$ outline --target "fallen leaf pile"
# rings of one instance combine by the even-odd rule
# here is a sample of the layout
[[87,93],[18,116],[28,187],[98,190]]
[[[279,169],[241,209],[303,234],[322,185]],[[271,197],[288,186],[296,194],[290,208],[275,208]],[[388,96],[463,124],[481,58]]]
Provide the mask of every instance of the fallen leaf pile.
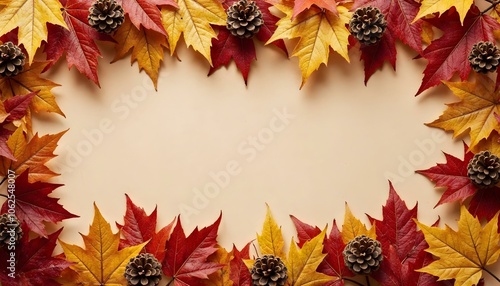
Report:
[[[499,275],[492,270],[500,255],[499,235],[500,191],[500,50],[496,45],[500,37],[500,1],[488,0],[261,0],[0,0],[0,196],[4,197],[0,212],[0,283],[5,286],[74,285],[195,285],[220,286],[279,285],[296,286],[335,285],[430,286],[449,285],[464,286],[483,285],[483,275],[489,275],[500,282]],[[460,206],[456,227],[440,227],[439,218],[433,223],[419,221],[417,204],[410,210],[391,185],[381,219],[370,215],[358,220],[346,203],[342,226],[333,218],[331,225],[313,226],[290,214],[297,235],[286,240],[268,205],[262,228],[256,237],[227,249],[219,244],[218,236],[224,209],[211,225],[185,232],[180,214],[164,226],[155,209],[149,214],[125,195],[126,211],[122,221],[112,225],[94,204],[94,218],[80,245],[64,243],[62,223],[79,216],[64,207],[70,193],[59,199],[54,191],[63,185],[52,183],[55,172],[52,165],[60,139],[67,132],[39,135],[32,120],[42,112],[66,116],[57,103],[57,84],[45,74],[64,60],[70,70],[73,66],[88,80],[100,88],[99,71],[103,45],[110,46],[114,52],[111,63],[130,57],[131,64],[147,74],[157,90],[160,69],[170,69],[162,61],[169,56],[179,59],[176,48],[183,44],[198,53],[209,75],[234,63],[243,78],[241,84],[253,84],[251,69],[256,65],[259,48],[267,48],[298,63],[297,75],[302,75],[297,89],[317,84],[314,74],[328,68],[335,68],[338,61],[364,65],[364,83],[387,63],[395,72],[398,49],[405,48],[424,69],[420,87],[414,93],[419,95],[443,83],[457,98],[456,102],[449,103],[441,116],[425,125],[448,131],[465,142],[463,157],[444,153],[445,161],[416,172],[432,181],[442,195],[436,205],[455,204]],[[96,19],[106,19],[104,26],[117,24],[111,31],[99,32],[89,13],[102,6],[118,9],[101,13]]]

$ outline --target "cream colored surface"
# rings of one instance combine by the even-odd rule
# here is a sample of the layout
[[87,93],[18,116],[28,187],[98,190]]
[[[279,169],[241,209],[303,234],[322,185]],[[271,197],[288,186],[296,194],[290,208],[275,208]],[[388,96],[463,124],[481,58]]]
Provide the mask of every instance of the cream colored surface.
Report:
[[[67,118],[45,116],[34,126],[41,134],[69,129],[57,150],[59,157],[50,164],[63,174],[55,180],[66,185],[55,193],[67,209],[81,217],[65,221],[62,239],[67,242],[81,244],[79,233],[87,233],[93,216],[92,205],[95,201],[107,220],[122,222],[125,209],[125,193],[149,213],[158,205],[159,225],[165,225],[180,213],[184,228],[189,232],[197,225],[201,227],[212,223],[222,210],[223,218],[219,233],[220,244],[228,248],[234,242],[238,248],[254,238],[264,219],[266,202],[271,207],[274,217],[282,225],[287,243],[295,234],[289,213],[308,223],[323,226],[331,223],[334,218],[341,223],[344,216],[344,203],[348,203],[354,214],[366,222],[365,213],[381,219],[381,209],[388,196],[388,178],[392,178],[399,195],[412,207],[418,200],[419,218],[426,223],[431,224],[439,217],[454,227],[459,208],[455,205],[435,206],[441,193],[424,177],[412,172],[416,169],[425,169],[445,160],[440,150],[462,157],[462,143],[442,131],[423,126],[439,116],[445,107],[443,103],[457,101],[445,87],[437,87],[418,97],[414,96],[420,84],[425,61],[411,59],[416,55],[402,46],[398,47],[397,74],[387,65],[370,79],[366,87],[363,83],[363,67],[356,52],[352,52],[350,65],[337,55],[331,58],[328,67],[322,66],[300,91],[300,73],[296,59],[287,60],[279,50],[257,46],[258,61],[253,63],[247,87],[233,64],[207,77],[208,65],[202,57],[182,46],[179,53],[182,63],[167,55],[161,72],[157,93],[152,89],[149,78],[126,60],[111,64],[112,53],[108,50],[100,64],[101,90],[73,70],[68,73],[65,65],[59,64],[48,77],[63,85],[55,90],[59,103]],[[232,172],[229,183],[220,187],[219,193],[206,201],[198,200],[197,214],[185,213],[182,207],[196,207],[192,201],[198,199],[196,191],[217,183],[210,175],[227,169],[227,164]],[[260,135],[264,143],[250,151],[251,137]],[[285,111],[292,116],[285,125],[276,113]]]

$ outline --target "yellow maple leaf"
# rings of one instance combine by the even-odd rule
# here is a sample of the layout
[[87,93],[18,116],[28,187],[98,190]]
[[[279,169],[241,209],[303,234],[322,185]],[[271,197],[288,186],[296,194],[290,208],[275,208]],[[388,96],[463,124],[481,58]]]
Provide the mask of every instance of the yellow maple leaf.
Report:
[[79,280],[88,285],[126,285],[126,281],[124,277],[124,271],[129,260],[139,254],[145,243],[136,246],[128,247],[119,250],[120,232],[113,233],[109,223],[104,219],[96,205],[94,203],[94,209],[95,215],[91,226],[90,226],[88,235],[82,235],[85,244],[85,248],[75,245],[71,245],[60,241],[62,247],[67,260],[74,263],[70,268],[77,272]]
[[257,239],[262,255],[270,254],[280,258],[285,261],[286,257],[284,249],[285,242],[280,228],[272,216],[269,206],[265,205],[267,206],[267,212],[261,234],[257,235]]
[[233,282],[230,279],[230,262],[233,257],[233,252],[227,252],[222,246],[217,246],[217,251],[210,256],[206,261],[215,262],[220,264],[224,266],[217,271],[209,275],[209,280],[202,280],[203,285],[210,286],[232,286]]
[[116,33],[114,38],[118,43],[115,47],[117,53],[112,62],[114,62],[122,58],[132,49],[131,59],[131,63],[138,61],[139,71],[144,70],[152,80],[156,90],[158,79],[158,75],[161,63],[163,60],[164,48],[169,48],[165,37],[159,33],[154,31],[145,29],[141,26],[140,31],[135,27],[127,16],[120,29]]
[[15,171],[16,174],[20,174],[29,168],[30,169],[28,178],[30,182],[41,181],[45,181],[57,175],[44,164],[56,156],[53,152],[57,146],[59,139],[63,136],[66,131],[51,135],[45,135],[39,138],[37,134],[28,142],[27,136],[23,132],[22,127],[18,127],[15,132],[11,135],[7,141],[8,146],[17,160],[13,161],[7,158],[3,157],[0,158],[0,176],[7,176],[9,170]]
[[462,24],[474,0],[461,0],[457,1],[453,0],[423,0],[414,21],[415,21],[423,17],[434,13],[438,13],[440,14],[448,10],[452,7],[455,7],[460,17],[460,20]]
[[326,227],[320,234],[308,241],[299,249],[293,238],[286,263],[288,271],[288,280],[291,286],[297,286],[301,285],[316,286],[323,285],[327,282],[332,281],[334,277],[315,271],[319,265],[323,260],[326,255],[322,253],[323,249],[323,242],[326,232]]
[[30,65],[34,56],[42,41],[46,41],[48,32],[47,27],[47,23],[51,23],[57,25],[67,28],[61,12],[63,8],[59,1],[55,0],[11,0],[5,3],[6,6],[0,11],[0,35],[3,35],[19,27],[18,34],[18,40],[25,48],[28,54],[29,61]]
[[500,127],[494,115],[495,113],[500,114],[500,90],[495,91],[495,85],[489,77],[473,73],[475,81],[453,82],[445,82],[452,92],[462,100],[456,103],[448,104],[448,108],[444,112],[438,119],[426,125],[443,129],[447,131],[454,130],[454,138],[468,131],[471,139],[470,148],[473,148],[482,139],[488,138],[493,130],[500,131]]
[[183,34],[187,47],[192,46],[194,50],[202,54],[212,66],[211,54],[210,53],[212,38],[217,37],[210,24],[221,26],[226,26],[226,13],[220,1],[216,0],[177,0],[179,8],[175,9],[165,7],[161,9],[163,25],[168,35],[168,40],[172,55],[174,54],[179,38]]
[[372,227],[369,229],[358,219],[353,215],[346,202],[345,207],[346,208],[345,213],[344,222],[342,226],[342,231],[341,235],[342,235],[343,242],[347,244],[348,242],[352,240],[356,237],[363,234],[373,239],[376,239],[376,234],[375,227]]
[[448,226],[443,229],[436,227],[431,227],[421,223],[417,222],[424,235],[429,247],[426,251],[437,257],[438,260],[417,271],[425,272],[439,277],[440,280],[455,279],[455,286],[468,286],[477,285],[486,266],[494,263],[498,260],[500,253],[500,247],[499,245],[500,237],[497,231],[498,227],[498,214],[483,227],[477,218],[473,217],[468,211],[465,206],[462,206],[460,212],[460,218],[458,222],[458,231],[455,231]]
[[274,6],[287,15],[279,20],[277,24],[277,29],[266,44],[269,44],[279,39],[287,39],[300,38],[291,56],[296,56],[299,60],[299,64],[302,74],[302,87],[313,72],[319,68],[321,64],[327,64],[330,52],[330,47],[342,56],[345,60],[349,62],[348,49],[348,38],[350,34],[346,27],[346,23],[351,19],[352,13],[345,7],[341,5],[337,5],[338,15],[330,11],[324,10],[314,6],[293,18],[293,2],[282,1]]
[[482,151],[487,150],[494,154],[498,156],[500,156],[500,135],[495,131],[493,132],[492,132],[490,136],[486,139],[481,140],[478,144],[473,147],[475,148],[470,148],[470,150],[474,153],[478,153]]

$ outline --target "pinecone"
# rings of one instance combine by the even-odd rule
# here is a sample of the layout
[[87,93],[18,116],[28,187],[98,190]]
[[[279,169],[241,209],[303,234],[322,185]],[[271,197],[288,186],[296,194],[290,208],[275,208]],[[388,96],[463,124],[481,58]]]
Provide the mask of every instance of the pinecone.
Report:
[[0,45],[0,76],[5,77],[15,76],[16,75],[23,70],[23,67],[25,63],[25,56],[21,49],[10,41]]
[[285,285],[288,277],[287,274],[287,269],[286,267],[279,257],[276,257],[272,255],[265,255],[262,257],[257,258],[251,270],[252,284],[255,286],[280,286]]
[[486,74],[486,73],[495,71],[499,65],[500,55],[500,51],[494,43],[490,42],[485,42],[481,41],[473,45],[468,57],[470,65],[475,72],[482,73]]
[[93,28],[99,32],[109,34],[113,32],[119,28],[122,24],[124,20],[124,11],[121,5],[117,4],[115,0],[98,0],[89,8],[88,22]]
[[158,285],[162,277],[162,265],[152,254],[148,253],[142,253],[132,258],[131,258],[125,269],[124,275],[127,281],[129,286],[141,285],[142,286],[153,286]]
[[7,245],[11,245],[15,244],[20,241],[23,235],[23,231],[22,230],[20,221],[18,220],[16,216],[5,213],[0,216],[0,247],[4,247]]
[[470,179],[476,186],[481,187],[487,187],[495,185],[500,181],[500,158],[493,154],[489,151],[482,151],[482,152],[475,154],[473,158],[469,162],[467,169],[467,174]]
[[382,37],[385,31],[387,26],[387,22],[383,14],[378,8],[374,7],[363,7],[355,10],[354,14],[349,23],[349,31],[357,40],[363,44],[368,45],[372,45],[378,43]]
[[370,238],[364,235],[361,235],[356,237],[348,243],[344,249],[343,253],[344,261],[345,265],[353,272],[357,274],[369,274],[374,271],[378,269],[383,258],[382,253],[381,245],[379,241]]
[[250,38],[254,35],[258,33],[260,29],[264,22],[263,20],[263,16],[259,8],[254,1],[248,2],[245,0],[241,0],[236,2],[226,10],[227,16],[227,28],[233,36],[240,38]]

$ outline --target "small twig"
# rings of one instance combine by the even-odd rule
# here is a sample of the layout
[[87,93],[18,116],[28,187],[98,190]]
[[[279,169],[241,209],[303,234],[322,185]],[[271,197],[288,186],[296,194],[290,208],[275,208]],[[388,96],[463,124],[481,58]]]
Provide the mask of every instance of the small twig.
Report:
[[0,186],[1,185],[6,181],[7,177],[6,175],[0,182]]
[[500,4],[500,0],[495,1],[491,0],[485,0],[490,3],[492,4],[487,8],[481,12],[481,15],[483,15],[489,11],[490,10],[496,7],[496,5]]
[[361,283],[352,279],[344,277],[342,277],[343,280],[348,281],[360,286],[366,286]]
[[8,198],[8,196],[4,194],[0,194],[1,198],[2,197]]
[[365,276],[366,280],[367,286],[370,286],[370,282],[369,277],[368,275]]
[[500,279],[490,271],[488,269],[484,268],[482,269],[485,271],[493,277],[499,282],[500,282]]
[[172,278],[168,283],[166,286],[169,286],[174,280],[174,278]]
[[257,248],[253,242],[252,245],[256,253],[257,257],[259,257],[259,253]]

